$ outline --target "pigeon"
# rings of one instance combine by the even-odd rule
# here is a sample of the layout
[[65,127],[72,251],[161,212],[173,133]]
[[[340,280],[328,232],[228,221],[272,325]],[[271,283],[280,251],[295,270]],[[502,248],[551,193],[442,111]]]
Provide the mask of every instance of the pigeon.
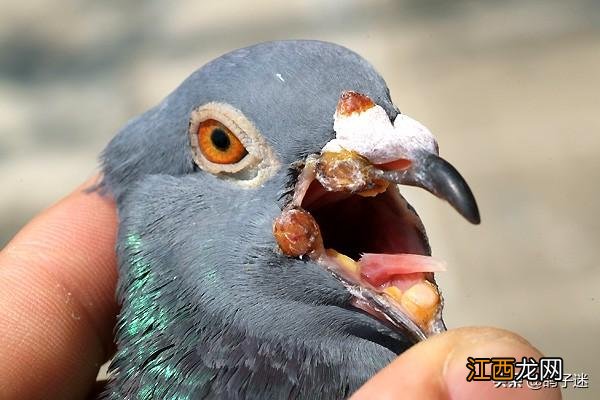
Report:
[[400,185],[418,186],[447,201],[469,221],[477,225],[480,219],[474,196],[462,176],[438,154],[438,146],[432,132],[393,105],[386,82],[365,59],[345,47],[321,41],[292,40],[262,43],[230,52],[200,67],[159,104],[125,124],[101,153],[102,181],[98,189],[116,200],[120,225],[116,247],[119,275],[117,298],[121,307],[115,331],[117,350],[109,369],[109,379],[102,399],[345,399],[397,356],[416,343],[445,330],[441,314],[443,302],[433,274],[446,268],[444,261],[433,258],[423,224],[415,211],[401,195]]

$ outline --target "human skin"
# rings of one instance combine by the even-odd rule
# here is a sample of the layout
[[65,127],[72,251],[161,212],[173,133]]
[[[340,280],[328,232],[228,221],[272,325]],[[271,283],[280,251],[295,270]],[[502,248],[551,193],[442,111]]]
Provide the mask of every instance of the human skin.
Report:
[[[117,216],[114,202],[109,198],[86,190],[98,180],[96,176],[29,222],[6,246],[0,253],[0,398],[5,400],[22,399],[85,399],[97,390],[96,377],[99,367],[113,354],[112,332],[118,307],[114,296],[117,277],[114,249],[117,229]],[[540,357],[541,353],[517,334],[494,328],[475,327],[454,329],[412,347],[374,377],[352,396],[350,400],[423,399],[561,399],[560,390],[496,389],[491,382],[466,382],[467,370],[465,365],[467,356],[479,357]]]

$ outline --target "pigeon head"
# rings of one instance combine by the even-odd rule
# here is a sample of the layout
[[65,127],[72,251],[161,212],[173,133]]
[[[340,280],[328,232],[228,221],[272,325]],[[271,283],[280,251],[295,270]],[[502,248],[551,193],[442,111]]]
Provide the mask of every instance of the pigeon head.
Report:
[[228,53],[197,70],[158,105],[126,124],[102,153],[103,190],[116,197],[120,222],[117,249],[119,264],[118,299],[122,306],[116,331],[118,350],[111,366],[111,379],[104,398],[271,398],[326,399],[345,398],[409,346],[445,328],[441,318],[442,300],[432,275],[444,264],[431,258],[425,230],[415,212],[400,195],[397,184],[417,185],[446,200],[471,222],[479,222],[477,207],[468,186],[453,167],[438,156],[436,140],[421,124],[399,113],[381,76],[363,58],[343,47],[318,41],[285,41],[260,44]]

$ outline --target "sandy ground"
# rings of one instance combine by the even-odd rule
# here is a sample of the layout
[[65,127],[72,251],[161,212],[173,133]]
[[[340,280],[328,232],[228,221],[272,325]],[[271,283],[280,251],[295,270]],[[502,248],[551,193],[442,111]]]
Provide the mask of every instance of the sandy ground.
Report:
[[505,2],[445,1],[307,1],[211,2],[183,1],[177,3],[55,0],[27,0],[0,5],[0,245],[4,243],[31,217],[96,171],[96,157],[107,141],[126,120],[157,103],[197,67],[226,51],[260,41],[284,38],[312,38],[337,42],[354,49],[372,62],[389,83],[393,99],[402,111],[426,124],[438,136],[442,155],[456,166],[469,181],[479,201],[483,222],[478,228],[467,224],[448,206],[424,192],[409,189],[405,191],[428,227],[434,254],[449,261],[450,270],[439,277],[446,297],[446,319],[448,326],[492,325],[518,331],[548,355],[564,357],[566,372],[590,374],[590,389],[569,390],[566,399],[599,398],[600,274],[595,258],[600,237],[599,199],[600,163],[600,2],[586,1],[511,1]]

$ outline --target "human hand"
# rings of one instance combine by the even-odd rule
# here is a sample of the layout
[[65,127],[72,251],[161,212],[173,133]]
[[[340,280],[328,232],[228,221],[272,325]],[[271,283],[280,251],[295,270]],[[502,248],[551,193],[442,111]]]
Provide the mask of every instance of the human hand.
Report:
[[88,193],[84,190],[95,182],[89,181],[65,198],[30,221],[6,246],[0,253],[0,400],[41,399],[83,399],[93,391],[98,369],[112,354],[112,334],[117,307],[115,301],[116,272],[115,245],[117,222],[114,202],[96,193]]
[[[117,278],[114,246],[117,228],[117,219],[114,203],[108,198],[84,191],[95,182],[88,182],[54,206],[40,214],[24,227],[0,253],[0,399],[24,399],[84,399],[93,392],[98,368],[112,355],[112,332],[117,311],[114,292]],[[418,344],[403,354],[363,386],[350,400],[419,399],[561,399],[559,390],[495,389],[492,382],[466,382],[467,370],[465,366],[467,357],[528,356],[539,358],[540,353],[522,338],[510,332],[491,328],[464,328],[450,331]]]
[[501,329],[485,327],[470,327],[451,330],[419,343],[401,355],[397,359],[371,379],[349,399],[352,400],[401,400],[408,399],[457,400],[477,399],[494,400],[508,399],[519,400],[533,400],[537,399],[552,400],[562,399],[559,388],[532,390],[525,385],[521,388],[495,388],[493,381],[465,381],[469,371],[466,366],[468,357],[513,357],[519,361],[523,356],[538,359],[543,355],[524,339],[517,334]]

